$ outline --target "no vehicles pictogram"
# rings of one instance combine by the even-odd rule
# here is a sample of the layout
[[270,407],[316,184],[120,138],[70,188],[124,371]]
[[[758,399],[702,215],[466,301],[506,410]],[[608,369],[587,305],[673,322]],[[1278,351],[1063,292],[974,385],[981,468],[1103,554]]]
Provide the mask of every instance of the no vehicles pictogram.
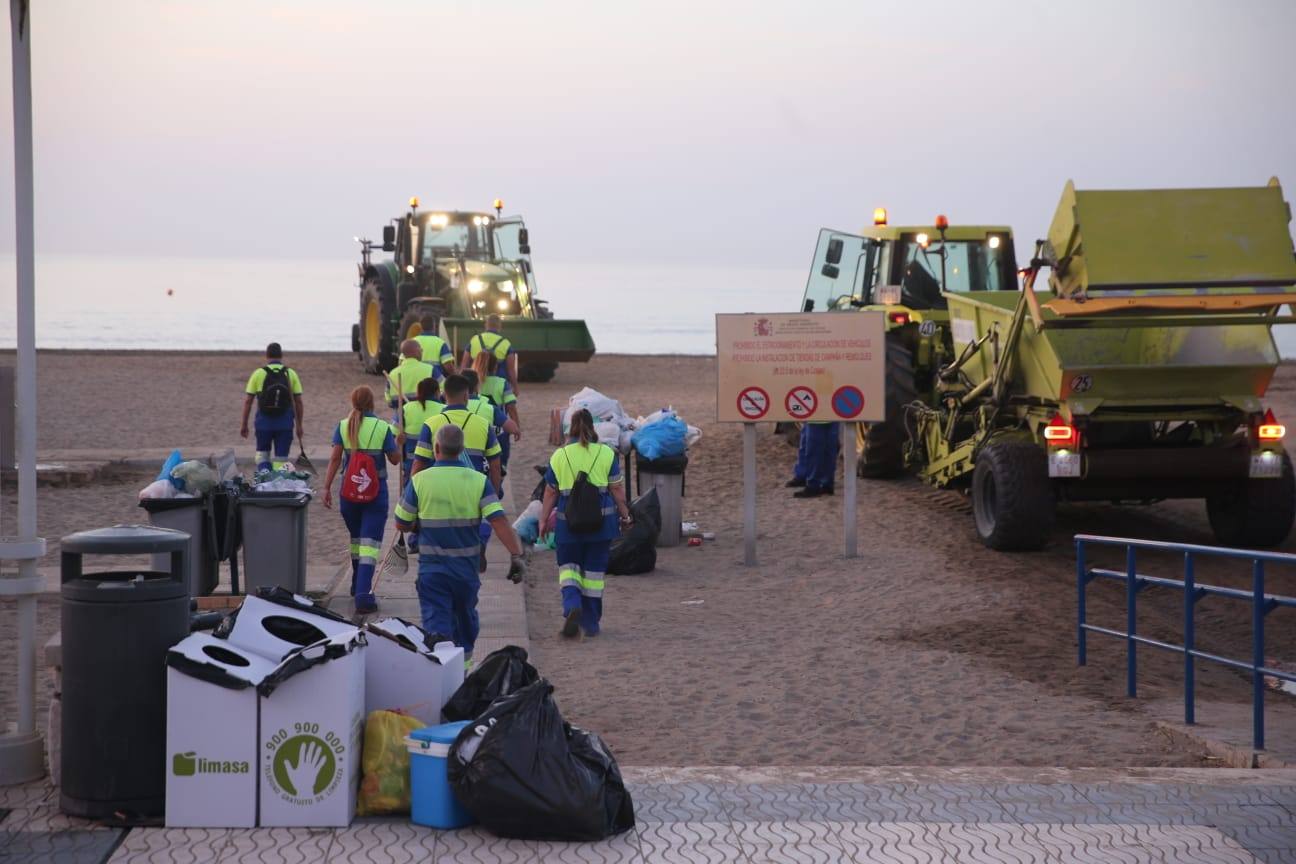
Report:
[[806,386],[797,386],[790,390],[785,399],[785,407],[789,415],[797,419],[804,419],[813,415],[817,408],[817,396],[811,388]]
[[757,420],[768,412],[770,404],[768,393],[762,388],[755,386],[744,388],[739,394],[737,400],[738,411],[746,420]]

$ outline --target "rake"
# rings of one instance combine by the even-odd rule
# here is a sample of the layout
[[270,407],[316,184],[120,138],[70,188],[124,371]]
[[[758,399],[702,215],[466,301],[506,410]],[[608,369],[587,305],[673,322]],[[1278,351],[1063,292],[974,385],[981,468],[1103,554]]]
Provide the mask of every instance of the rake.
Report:
[[304,451],[304,445],[300,436],[297,438],[299,446],[299,453],[295,460],[294,464],[298,467],[309,473],[314,474],[318,473],[315,467]]

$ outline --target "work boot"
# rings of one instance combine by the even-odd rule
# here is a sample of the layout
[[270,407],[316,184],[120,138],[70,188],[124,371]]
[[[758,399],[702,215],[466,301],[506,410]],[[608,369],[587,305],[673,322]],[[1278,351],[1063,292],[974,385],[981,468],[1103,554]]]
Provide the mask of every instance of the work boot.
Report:
[[580,627],[581,609],[574,609],[566,614],[563,626],[561,630],[561,637],[569,639],[574,638],[578,635]]
[[785,483],[785,488],[802,488],[806,486],[806,480],[798,478],[793,478]]
[[811,498],[823,496],[830,496],[834,494],[832,487],[813,487],[807,486],[799,491],[795,492],[792,497],[797,498]]

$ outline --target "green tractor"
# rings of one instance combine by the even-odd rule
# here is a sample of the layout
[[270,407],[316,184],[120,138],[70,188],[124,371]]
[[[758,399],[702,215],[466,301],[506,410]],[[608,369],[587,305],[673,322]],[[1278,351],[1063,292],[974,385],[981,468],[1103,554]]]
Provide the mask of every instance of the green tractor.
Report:
[[874,211],[874,224],[857,235],[826,229],[821,230],[801,307],[803,312],[871,310],[886,313],[887,343],[887,420],[877,423],[857,425],[858,475],[878,479],[898,477],[905,470],[904,448],[909,436],[905,427],[905,409],[911,402],[933,402],[938,370],[952,358],[947,292],[965,294],[1010,290],[1018,283],[1012,230],[1003,226],[950,226],[942,215],[933,226],[889,226],[885,209]]
[[[369,373],[382,373],[397,365],[400,342],[423,333],[423,319],[429,315],[437,321],[438,333],[449,341],[457,357],[472,336],[483,329],[485,318],[492,313],[503,316],[502,334],[509,338],[519,355],[518,377],[525,382],[551,380],[560,362],[586,362],[594,355],[595,345],[583,320],[556,320],[537,294],[527,227],[519,216],[501,217],[502,201],[495,200],[495,213],[454,211],[420,211],[418,198],[411,198],[409,211],[384,227],[381,246],[361,239],[362,259],[359,268],[359,321],[352,329],[352,347]],[[394,253],[392,259],[374,261],[375,250]]]
[[[1216,540],[1228,546],[1272,546],[1285,540],[1296,518],[1296,481],[1282,443],[1286,429],[1261,402],[1280,360],[1271,327],[1294,320],[1278,313],[1296,300],[1296,258],[1289,229],[1290,209],[1275,178],[1264,188],[1080,191],[1067,183],[1046,240],[1038,241],[1020,290],[956,290],[952,274],[944,295],[953,352],[934,365],[932,397],[911,401],[896,417],[907,431],[906,460],[923,479],[938,487],[970,490],[977,534],[987,547],[1003,550],[1040,548],[1047,540],[1058,500],[1145,503],[1166,499],[1203,499]],[[1048,268],[1047,293],[1035,290],[1039,274]]]

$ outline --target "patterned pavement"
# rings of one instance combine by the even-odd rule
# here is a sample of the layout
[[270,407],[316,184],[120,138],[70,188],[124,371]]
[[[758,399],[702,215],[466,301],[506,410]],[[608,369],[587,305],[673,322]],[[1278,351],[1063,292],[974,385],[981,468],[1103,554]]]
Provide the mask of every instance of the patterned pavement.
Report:
[[1135,769],[1125,772],[1090,769],[711,769],[627,768],[625,772],[636,806],[637,828],[606,842],[581,844],[499,839],[477,828],[441,833],[399,820],[359,820],[347,829],[221,829],[105,828],[58,814],[57,795],[47,783],[0,789],[0,807],[11,811],[0,823],[0,862],[256,862],[274,864],[293,862],[590,862],[817,862],[868,861],[931,864],[938,862],[1207,862],[1296,862],[1296,770],[1253,771],[1222,769]]

